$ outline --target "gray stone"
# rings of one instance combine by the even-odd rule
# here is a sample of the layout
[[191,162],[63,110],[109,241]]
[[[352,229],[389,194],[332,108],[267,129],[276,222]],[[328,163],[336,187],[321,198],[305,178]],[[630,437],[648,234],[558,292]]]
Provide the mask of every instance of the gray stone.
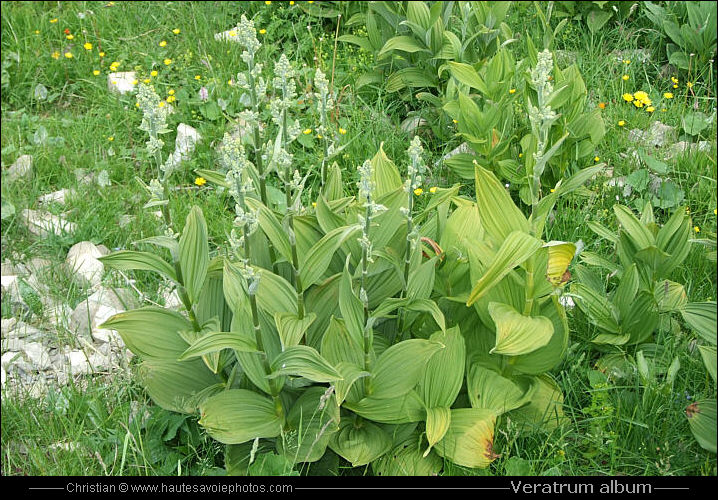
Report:
[[29,155],[22,155],[16,159],[16,160],[8,169],[4,175],[10,182],[14,182],[20,179],[26,178],[28,179],[32,177],[33,169],[32,170],[33,158]]
[[32,342],[39,341],[46,337],[47,334],[41,330],[22,321],[19,321],[14,318],[11,320],[3,320],[3,337],[6,339],[24,339],[25,341]]
[[666,152],[665,159],[669,159],[686,154],[693,154],[697,152],[702,152],[709,153],[712,148],[711,143],[707,141],[699,141],[698,143],[694,143],[686,141],[679,141],[679,142],[672,144],[668,151]]
[[100,250],[90,241],[83,241],[72,246],[69,251],[66,260],[67,267],[75,276],[78,282],[84,285],[96,286],[101,283],[104,265],[97,259],[103,255]]
[[15,275],[2,275],[0,278],[0,287],[3,296],[8,295],[11,302],[23,302],[19,287],[19,276]]
[[75,224],[67,221],[63,218],[43,211],[38,211],[25,208],[22,212],[22,219],[30,232],[34,235],[40,237],[46,237],[51,234],[59,236],[67,233],[71,234],[75,232],[76,228]]
[[80,350],[74,350],[67,353],[66,355],[69,366],[70,375],[74,376],[88,374],[92,372],[92,368],[84,352]]
[[46,347],[39,342],[29,342],[24,344],[21,350],[24,354],[35,370],[44,371],[52,366],[50,356]]
[[70,330],[83,337],[89,338],[93,335],[93,331],[98,330],[98,326],[108,319],[112,315],[131,309],[137,306],[137,301],[130,290],[126,289],[114,289],[102,287],[85,300],[79,303],[72,313],[69,326]]
[[641,145],[656,148],[662,147],[676,140],[677,134],[676,128],[671,126],[666,125],[659,121],[654,121],[648,131],[642,131],[638,129],[632,129],[629,133],[629,140],[635,143],[641,143]]
[[134,92],[137,80],[136,74],[133,70],[132,72],[117,72],[108,74],[108,90],[112,93],[116,93],[121,95],[130,92]]
[[52,203],[65,204],[66,200],[75,195],[75,191],[70,189],[62,189],[57,191],[46,194],[38,198],[38,202],[41,204]]

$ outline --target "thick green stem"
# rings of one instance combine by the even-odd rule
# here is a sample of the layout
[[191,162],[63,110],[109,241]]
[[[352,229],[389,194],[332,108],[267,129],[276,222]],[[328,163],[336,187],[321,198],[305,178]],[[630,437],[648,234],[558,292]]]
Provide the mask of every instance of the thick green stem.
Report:
[[526,276],[525,299],[525,303],[523,315],[530,316],[533,308],[534,300],[534,265],[533,256],[526,261]]

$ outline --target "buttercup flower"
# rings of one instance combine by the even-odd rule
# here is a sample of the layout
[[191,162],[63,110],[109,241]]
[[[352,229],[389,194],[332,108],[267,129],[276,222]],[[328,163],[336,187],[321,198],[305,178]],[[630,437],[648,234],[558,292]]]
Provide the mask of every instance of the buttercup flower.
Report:
[[74,39],[74,35],[70,34],[69,34],[65,37],[69,40],[73,40]]
[[432,194],[436,193],[438,188],[435,186],[431,186],[429,190],[431,194]]
[[159,41],[159,46],[161,47],[165,47],[167,44],[168,43],[164,40],[163,39],[160,43]]
[[651,106],[649,106],[646,108],[646,112],[651,113],[655,111],[655,107]]
[[600,161],[600,157],[599,156],[595,156],[594,158],[594,162],[596,162]]
[[303,134],[308,135],[312,133],[312,129],[308,128],[303,131]]
[[619,128],[620,127],[623,127],[625,125],[625,121],[624,120],[620,120],[618,123]]
[[266,32],[266,29],[260,29],[259,32],[261,34],[266,34],[267,30]]
[[675,84],[676,84],[680,81],[675,77],[671,77],[671,81]]
[[697,226],[695,226],[694,229],[695,232],[698,233],[700,232],[700,228]]
[[346,129],[343,128],[339,128],[339,133],[343,135],[347,133]]
[[514,94],[516,91],[516,89],[514,88],[510,89],[509,92],[510,94]]
[[93,70],[93,75],[97,76],[101,73],[100,72],[99,70]]
[[52,19],[48,22],[53,23],[57,23],[58,21],[57,17]]
[[672,99],[674,97],[673,93],[669,92],[667,92],[663,94],[664,98],[668,99]]
[[198,177],[194,180],[194,184],[198,186],[202,186],[206,184],[206,179],[202,177]]
[[201,75],[195,75],[195,80],[199,80],[201,79]]
[[53,59],[59,59],[60,55],[60,53],[56,51],[50,54]]
[[630,75],[624,74],[622,77],[623,80],[625,81],[629,80],[630,77],[628,76]]
[[165,65],[170,65],[172,63],[172,59],[168,58],[165,58],[164,61],[163,61]]
[[158,75],[158,71],[154,70],[149,74],[153,77],[156,77]]
[[633,95],[630,93],[624,93],[622,96],[624,100],[628,102],[632,102],[634,99]]
[[414,190],[414,194],[417,196],[419,196],[423,193],[423,189],[421,188],[417,188]]
[[105,52],[99,52],[99,57],[105,57],[106,53],[105,55]]
[[176,28],[171,31],[175,34],[179,34],[180,33],[180,29],[178,28]]
[[87,42],[82,46],[87,50],[92,50],[93,46],[91,43]]
[[71,52],[67,52],[63,55],[67,58],[70,59],[74,57],[72,53]]

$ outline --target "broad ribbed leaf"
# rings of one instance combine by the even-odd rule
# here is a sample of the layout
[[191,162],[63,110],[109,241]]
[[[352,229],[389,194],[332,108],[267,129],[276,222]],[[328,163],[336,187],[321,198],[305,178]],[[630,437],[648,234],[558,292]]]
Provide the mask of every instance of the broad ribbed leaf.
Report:
[[201,209],[195,205],[187,216],[186,222],[179,241],[180,265],[182,272],[182,282],[187,291],[189,298],[193,304],[197,301],[205,280],[209,263],[209,251],[207,227]]
[[532,256],[541,246],[541,241],[524,232],[518,231],[514,231],[506,237],[492,262],[488,267],[483,275],[474,286],[466,303],[469,307],[482,297],[488,292],[511,271]]
[[548,261],[546,275],[547,279],[555,286],[559,286],[564,281],[564,275],[576,252],[576,246],[574,243],[557,241],[551,241],[543,245],[548,248]]
[[281,432],[283,421],[277,414],[274,404],[271,399],[251,391],[240,389],[231,389],[222,392],[205,400],[200,409],[201,417],[199,422],[213,438],[225,444],[239,444],[257,438],[272,438],[278,436]]
[[612,303],[619,309],[622,320],[627,316],[638,292],[640,283],[639,276],[636,263],[625,269],[618,286],[615,291],[613,296]]
[[530,398],[535,387],[530,384],[508,379],[489,369],[475,363],[468,372],[467,383],[468,395],[473,408],[492,410],[497,415],[516,409],[526,403]]
[[573,283],[571,287],[572,295],[580,309],[589,317],[592,323],[601,329],[609,333],[618,334],[620,329],[613,311],[613,307],[608,301],[604,295],[580,283]]
[[396,50],[407,52],[407,53],[424,52],[431,53],[428,49],[414,38],[409,36],[396,36],[389,39],[384,45],[377,55],[377,59],[381,58],[386,54]]
[[492,172],[483,168],[477,164],[475,170],[476,196],[481,224],[491,238],[497,242],[503,242],[512,232],[517,231],[525,233],[529,233],[529,225],[527,219],[514,203],[510,196],[508,191]]
[[705,366],[715,383],[718,380],[716,379],[718,370],[717,363],[717,352],[716,347],[704,346],[698,346],[699,350]]
[[282,352],[272,361],[271,366],[272,373],[268,378],[275,378],[282,375],[300,376],[316,382],[330,382],[342,379],[341,374],[325,359],[314,349],[310,347],[302,345],[298,345],[287,348]]
[[696,333],[714,346],[717,342],[717,334],[718,330],[717,323],[717,305],[715,301],[711,301],[700,303],[688,303],[682,311],[683,318]]
[[316,314],[310,313],[299,319],[295,313],[289,312],[284,313],[275,313],[274,318],[281,341],[284,348],[295,346],[299,344],[306,331],[316,319]]
[[433,288],[435,277],[435,272],[436,258],[433,258],[419,265],[420,266],[408,275],[407,296],[410,299],[428,299],[431,295]]
[[309,251],[301,266],[300,273],[303,289],[305,290],[313,284],[319,281],[326,271],[331,261],[339,247],[359,230],[361,230],[361,225],[343,226],[329,232],[316,243]]
[[399,424],[423,421],[425,418],[425,408],[423,403],[415,391],[412,390],[402,397],[388,398],[384,398],[366,397],[356,402],[345,401],[343,407],[369,420],[387,424]]
[[425,456],[423,450],[420,446],[420,440],[418,435],[414,434],[403,441],[394,446],[390,451],[378,459],[372,462],[372,470],[376,476],[438,476],[443,467],[443,461],[435,452],[431,451]]
[[173,267],[158,255],[147,252],[123,250],[98,258],[103,264],[111,268],[121,270],[148,270],[157,272],[175,281],[177,280],[176,274]]
[[461,388],[463,380],[466,355],[466,348],[464,339],[457,325],[445,332],[438,332],[432,335],[431,340],[442,344],[446,347],[435,353],[428,362],[417,387],[417,392],[422,398],[427,408],[450,407],[454,402]]
[[715,454],[717,449],[717,407],[715,399],[706,399],[697,401],[686,408],[686,414],[692,433],[702,448]]
[[358,365],[347,362],[339,362],[336,366],[337,371],[341,374],[342,379],[334,382],[335,394],[338,404],[342,404],[349,394],[355,383],[363,378],[371,375],[370,373],[361,369]]
[[167,309],[149,306],[116,314],[103,323],[99,328],[117,330],[127,347],[135,354],[147,358],[170,360],[174,361],[181,356],[188,346],[178,332],[193,330],[192,324],[178,313]]
[[257,293],[257,303],[260,308],[272,316],[278,312],[297,312],[297,292],[288,281],[266,269],[256,268],[254,270],[260,274],[260,281]]
[[664,280],[655,284],[654,297],[659,309],[659,312],[677,312],[683,309],[687,303],[688,299],[683,285],[669,280]]
[[362,421],[358,427],[352,419],[341,419],[338,432],[334,433],[329,442],[329,447],[336,453],[348,461],[355,467],[365,465],[375,460],[386,453],[391,447],[392,441],[388,434],[378,426],[366,420]]
[[256,210],[258,215],[258,223],[274,247],[288,262],[292,262],[291,247],[287,235],[280,222],[271,210],[264,205],[261,201],[251,198],[246,198],[247,207],[251,210]]
[[444,437],[434,448],[437,453],[458,465],[473,468],[486,468],[496,457],[493,452],[494,427],[496,416],[491,410],[469,408],[471,409],[451,409],[451,423]]
[[283,439],[277,441],[283,455],[293,463],[300,462],[314,462],[321,459],[333,434],[339,430],[339,424],[340,420],[339,407],[333,395],[326,397],[326,387],[310,387],[296,401],[287,415],[287,426],[291,431],[285,434]]
[[245,333],[235,332],[210,332],[200,337],[189,346],[179,358],[180,361],[220,351],[224,349],[231,349],[243,352],[257,352],[257,347],[256,342],[253,336]]
[[488,88],[482,77],[481,77],[471,65],[453,61],[448,61],[447,64],[452,76],[465,85],[478,90],[484,94],[489,94]]
[[427,408],[426,429],[426,435],[429,445],[424,454],[424,457],[428,455],[432,447],[444,437],[451,423],[451,410],[447,407],[437,407],[435,408]]
[[542,375],[538,377],[534,377],[536,388],[531,396],[530,403],[509,413],[511,418],[523,423],[529,424],[529,426],[539,426],[546,430],[550,430],[563,423],[565,419],[562,408],[563,402],[563,395],[560,389],[553,379],[546,375]]
[[554,332],[553,324],[548,318],[541,316],[536,317],[524,316],[509,305],[490,301],[488,308],[491,316],[496,326],[496,343],[489,353],[516,356],[529,353],[547,344]]
[[342,274],[338,301],[341,313],[348,331],[352,338],[357,342],[361,342],[363,338],[364,324],[364,319],[363,304],[353,291],[351,277],[346,266]]
[[383,142],[378,151],[371,161],[372,171],[372,179],[375,185],[375,189],[373,193],[375,199],[399,189],[403,184],[401,177],[397,168],[393,162],[388,158],[383,149]]
[[428,361],[434,354],[445,346],[438,342],[421,339],[410,339],[394,345],[387,349],[378,359],[374,369],[371,384],[372,389],[371,396],[378,399],[389,398],[397,398],[406,394],[416,386],[420,379]]
[[614,212],[623,230],[633,242],[637,250],[641,250],[650,246],[655,245],[655,238],[648,228],[640,222],[629,208],[621,205],[613,205]]
[[173,360],[147,359],[142,362],[138,371],[141,382],[154,402],[165,410],[189,414],[196,413],[202,394],[211,395],[214,389],[221,390],[221,378],[212,373],[201,360],[194,360],[179,362]]

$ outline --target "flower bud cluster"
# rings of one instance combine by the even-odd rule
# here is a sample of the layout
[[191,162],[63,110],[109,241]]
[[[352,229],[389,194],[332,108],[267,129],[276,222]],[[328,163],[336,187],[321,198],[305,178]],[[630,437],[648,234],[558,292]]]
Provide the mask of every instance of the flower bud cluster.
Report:
[[138,88],[137,99],[139,107],[143,114],[143,118],[139,128],[149,134],[150,138],[147,144],[148,153],[153,156],[160,151],[165,142],[158,138],[158,134],[166,130],[167,126],[167,117],[170,109],[166,106],[160,106],[161,99],[152,86],[140,83]]

